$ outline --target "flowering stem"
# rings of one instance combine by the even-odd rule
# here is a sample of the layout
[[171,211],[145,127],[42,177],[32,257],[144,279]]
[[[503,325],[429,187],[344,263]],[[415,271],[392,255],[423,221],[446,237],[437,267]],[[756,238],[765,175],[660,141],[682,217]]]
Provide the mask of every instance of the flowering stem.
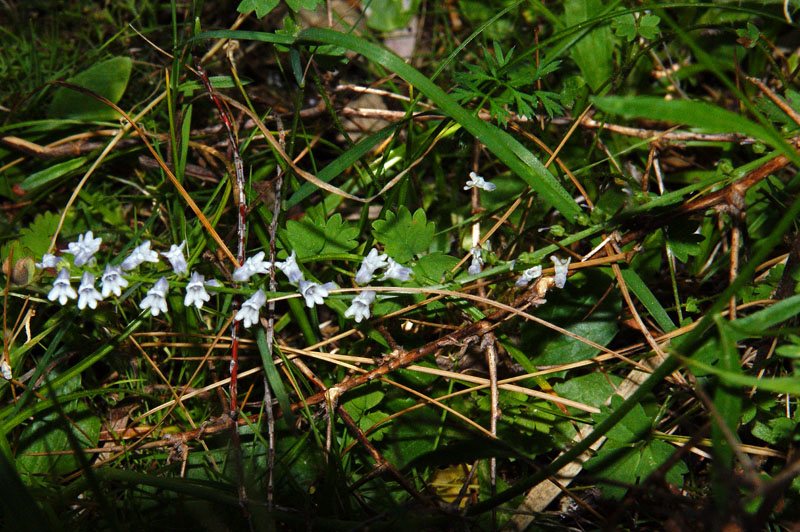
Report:
[[[237,227],[238,242],[237,253],[238,266],[245,262],[246,226],[246,201],[244,189],[244,178],[243,165],[233,129],[231,119],[212,86],[205,71],[202,67],[200,60],[196,59],[195,63],[197,71],[209,96],[217,107],[228,137],[229,147],[234,163],[234,175],[238,206]],[[233,444],[236,457],[236,463],[239,482],[238,491],[240,505],[246,518],[250,521],[250,515],[245,503],[246,497],[243,479],[244,477],[237,421],[238,413],[237,395],[238,373],[239,321],[234,320],[231,328],[230,403],[231,416],[234,420],[233,429]],[[239,307],[239,300],[234,297],[233,310],[237,311]]]

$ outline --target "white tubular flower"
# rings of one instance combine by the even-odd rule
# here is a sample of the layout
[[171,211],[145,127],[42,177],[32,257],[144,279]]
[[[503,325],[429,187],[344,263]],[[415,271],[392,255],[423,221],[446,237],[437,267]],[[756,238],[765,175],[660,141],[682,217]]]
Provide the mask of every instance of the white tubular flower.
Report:
[[54,280],[52,289],[48,294],[48,299],[53,302],[57,299],[62,306],[66,304],[69,299],[77,299],[77,294],[70,284],[69,276],[69,272],[66,268],[61,268],[56,279]]
[[541,276],[542,274],[542,265],[537,265],[522,272],[521,276],[517,280],[515,284],[518,287],[522,287],[526,286],[533,280]]
[[160,253],[163,256],[169,261],[173,271],[178,275],[184,275],[188,271],[186,260],[183,253],[183,250],[186,245],[186,240],[183,240],[179,247],[173,244],[172,244],[169,251]]
[[487,182],[483,177],[478,175],[474,172],[469,172],[470,179],[466,181],[466,185],[462,189],[467,190],[474,188],[478,188],[490,192],[496,190],[496,185],[490,182]]
[[209,300],[210,296],[205,288],[204,281],[204,276],[194,271],[186,288],[186,295],[184,301],[184,306],[189,307],[187,306],[195,305],[197,309],[202,308],[203,304]]
[[34,266],[40,269],[51,268],[55,268],[62,259],[59,257],[52,254],[48,253],[44,254],[40,263],[35,263]]
[[296,253],[293,249],[291,254],[284,262],[276,262],[275,266],[287,276],[291,284],[298,284],[304,280],[304,273],[300,270],[296,260]]
[[306,304],[308,308],[313,308],[315,305],[324,303],[324,298],[328,297],[330,289],[331,290],[337,287],[334,282],[329,282],[322,285],[318,284],[318,283],[302,280],[299,283],[298,291],[302,294],[305,299]]
[[122,277],[121,267],[107,265],[101,278],[101,286],[102,298],[106,298],[112,293],[119,297],[123,288],[127,287],[129,283],[126,279]]
[[70,242],[67,249],[61,251],[74,255],[74,264],[77,268],[88,263],[99,249],[102,240],[99,236],[95,239],[91,230],[79,236],[78,242]]
[[97,302],[103,299],[100,293],[96,290],[94,285],[95,281],[95,277],[88,272],[84,272],[78,291],[79,296],[77,305],[80,310],[82,310],[88,305],[91,309],[95,309],[97,306]]
[[236,321],[244,321],[244,328],[248,328],[259,320],[259,309],[266,303],[266,294],[260,289],[247,300],[243,303],[241,308],[237,313],[234,319]]
[[249,258],[243,264],[234,271],[232,276],[235,281],[240,282],[247,282],[251,276],[257,274],[264,274],[268,273],[272,263],[263,260],[266,252],[262,251]]
[[152,316],[158,316],[161,312],[166,313],[168,309],[165,297],[169,287],[167,280],[162,276],[147,293],[146,297],[141,301],[139,305],[142,310],[150,309]]
[[369,283],[371,281],[375,271],[388,265],[388,256],[385,254],[380,254],[376,248],[372,248],[366,257],[364,257],[355,278],[355,282],[361,285]]
[[568,256],[567,258],[562,260],[554,255],[550,257],[551,261],[553,262],[555,271],[554,278],[554,283],[556,287],[560,289],[565,286],[567,277],[568,267],[571,261],[571,257]]
[[12,369],[8,362],[4,359],[0,365],[0,372],[3,378],[8,381],[12,380]]
[[132,270],[144,262],[151,262],[156,263],[159,261],[158,257],[158,253],[150,249],[151,241],[146,239],[141,245],[137,246],[129,256],[122,262],[121,267],[124,271]]
[[403,282],[409,280],[412,272],[411,268],[402,266],[391,258],[388,258],[388,267],[385,271],[384,275],[378,281],[384,281],[388,279],[394,279]]
[[370,316],[370,305],[375,299],[376,295],[374,291],[367,290],[360,293],[355,297],[353,299],[350,307],[345,311],[344,316],[347,317],[353,317],[358,324],[364,319],[368,319]]
[[476,275],[480,273],[483,265],[483,261],[481,255],[481,248],[477,246],[471,249],[470,251],[472,255],[472,261],[468,269],[468,274],[472,275]]
[[215,279],[211,279],[207,281],[204,281],[204,286],[212,289],[221,287],[222,286],[220,282]]

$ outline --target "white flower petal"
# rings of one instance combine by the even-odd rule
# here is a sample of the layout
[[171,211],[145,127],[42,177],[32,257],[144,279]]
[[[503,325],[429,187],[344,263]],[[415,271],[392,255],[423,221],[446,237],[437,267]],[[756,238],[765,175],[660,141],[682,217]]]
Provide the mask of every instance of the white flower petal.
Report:
[[150,240],[145,240],[141,245],[137,246],[129,256],[122,262],[121,266],[122,270],[127,271],[135,268],[144,262],[149,262],[156,263],[159,261],[158,257],[158,253],[150,249],[151,244]]
[[403,266],[395,261],[391,258],[388,258],[388,267],[379,281],[384,281],[388,279],[394,279],[403,282],[409,280],[412,273],[412,269],[408,267]]
[[147,293],[146,297],[140,302],[140,308],[144,310],[149,308],[152,316],[158,316],[161,312],[166,313],[168,309],[165,297],[168,290],[168,281],[162,276]]
[[184,248],[186,245],[186,240],[183,240],[179,247],[173,244],[172,244],[168,252],[162,252],[161,255],[167,258],[174,272],[178,275],[184,275],[187,271],[187,264],[183,252]]
[[564,287],[566,283],[568,268],[572,258],[568,256],[566,259],[560,259],[554,255],[550,257],[551,261],[553,262],[555,271],[554,278],[554,283],[556,287],[560,289]]
[[244,328],[248,328],[259,321],[258,320],[259,309],[266,303],[266,294],[260,289],[244,302],[234,318],[235,321],[243,321]]
[[496,190],[496,185],[486,181],[483,177],[478,175],[474,172],[469,172],[470,180],[466,180],[466,184],[463,188],[464,190],[468,190],[472,188],[478,188],[490,192]]
[[287,276],[291,284],[297,284],[304,280],[304,273],[300,270],[296,260],[296,253],[293,249],[291,254],[284,262],[276,262],[275,266]]
[[62,306],[66,304],[69,299],[77,299],[77,294],[70,284],[69,276],[69,272],[66,268],[61,268],[56,279],[54,280],[52,289],[48,294],[48,300],[53,301],[58,300]]
[[102,296],[96,289],[94,285],[95,281],[95,277],[88,272],[84,272],[78,291],[79,297],[77,305],[80,310],[83,310],[87,305],[92,309],[96,309],[98,301],[102,300]]
[[370,305],[375,299],[376,293],[370,290],[366,290],[354,297],[350,306],[344,313],[344,317],[353,317],[358,324],[364,319],[368,319],[370,316]]
[[184,301],[184,306],[188,306],[195,305],[198,309],[202,308],[203,304],[209,300],[210,296],[205,288],[204,280],[204,276],[194,271],[186,288],[186,293]]
[[528,285],[532,280],[537,278],[542,275],[542,265],[537,265],[522,272],[520,276],[517,280],[515,284],[518,287],[523,287]]
[[106,298],[112,293],[119,297],[123,288],[127,287],[129,283],[122,275],[121,267],[107,265],[101,279],[101,289],[102,297]]

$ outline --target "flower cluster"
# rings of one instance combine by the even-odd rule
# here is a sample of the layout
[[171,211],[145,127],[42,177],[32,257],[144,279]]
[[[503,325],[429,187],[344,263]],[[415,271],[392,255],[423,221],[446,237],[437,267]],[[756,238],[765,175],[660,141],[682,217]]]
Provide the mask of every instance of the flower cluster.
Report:
[[[71,299],[76,299],[79,310],[97,308],[98,303],[111,296],[121,297],[124,289],[129,286],[129,280],[124,275],[145,263],[159,263],[161,256],[167,260],[176,276],[183,276],[190,272],[184,252],[187,244],[186,239],[178,245],[171,245],[169,251],[159,253],[151,248],[151,240],[145,240],[134,248],[119,265],[107,264],[100,277],[100,289],[96,289],[96,275],[90,271],[83,272],[77,292],[71,285],[69,264],[61,257],[46,253],[36,266],[42,269],[61,267],[48,294],[48,299],[64,305]],[[286,276],[290,284],[295,285],[309,309],[322,304],[337,286],[331,282],[322,284],[307,280],[297,261],[296,253],[293,249],[291,253],[285,260],[272,263],[265,260],[265,252],[261,251],[250,257],[232,273],[232,279],[237,282],[249,282],[254,275],[268,274],[273,266]],[[384,269],[381,281],[391,279],[406,281],[410,278],[412,270],[373,248],[364,258],[356,276],[357,284],[365,284],[371,281],[377,270]],[[219,286],[219,282],[213,279],[206,281],[203,275],[194,270],[187,281],[183,302],[185,307],[195,306],[199,310],[211,299],[206,287]],[[139,306],[142,310],[149,310],[153,317],[168,313],[167,295],[171,286],[167,278],[162,276],[147,291]],[[94,264],[94,257],[102,240],[96,237],[89,231],[76,242],[70,243],[65,251],[74,256],[73,267]],[[233,319],[248,327],[258,322],[260,310],[268,299],[263,290],[259,289],[245,301]],[[375,291],[366,290],[355,296],[350,307],[343,314],[348,318],[354,318],[357,323],[370,317],[370,306],[376,298]]]
[[[159,264],[159,255],[167,260],[176,276],[181,277],[190,274],[183,302],[185,307],[195,306],[199,310],[211,299],[206,287],[219,286],[219,282],[213,279],[206,281],[203,275],[195,271],[191,273],[184,253],[187,243],[185,239],[178,245],[172,244],[167,252],[159,252],[152,249],[150,239],[139,243],[119,265],[107,264],[100,278],[100,291],[96,287],[96,272],[83,271],[77,293],[71,284],[69,263],[62,257],[47,253],[36,266],[41,269],[59,269],[47,296],[50,301],[57,301],[62,305],[75,298],[79,309],[96,309],[99,303],[113,294],[118,298],[129,284],[124,275],[145,263]],[[296,286],[308,309],[322,304],[337,286],[331,282],[322,284],[307,280],[297,261],[296,253],[293,249],[285,260],[273,262],[265,260],[265,252],[261,251],[250,257],[231,274],[236,283],[250,282],[252,276],[269,274],[273,267],[281,271],[287,278],[290,284]],[[384,269],[379,281],[395,280],[403,282],[410,280],[412,270],[373,247],[362,260],[354,279],[357,285],[366,285],[372,281],[377,271]],[[102,240],[88,231],[75,242],[70,242],[62,252],[73,255],[72,267],[88,266],[91,270],[95,264],[95,254],[99,251]],[[139,306],[142,310],[149,310],[152,316],[168,313],[167,296],[170,287],[168,279],[162,276],[147,291]],[[259,321],[259,310],[267,302],[267,295],[259,288],[242,305],[233,318],[248,328]],[[359,323],[371,315],[370,307],[377,298],[374,290],[363,290],[354,297],[343,315]],[[553,285],[562,289],[566,282],[570,258],[562,259],[551,256],[554,267]],[[466,183],[465,190],[476,188],[488,191],[496,190],[496,186],[474,172],[470,172],[470,178]],[[469,250],[472,258],[468,271],[470,275],[478,275],[483,267],[482,251],[479,245]],[[522,288],[542,275],[542,266],[535,266],[522,272],[515,284]]]

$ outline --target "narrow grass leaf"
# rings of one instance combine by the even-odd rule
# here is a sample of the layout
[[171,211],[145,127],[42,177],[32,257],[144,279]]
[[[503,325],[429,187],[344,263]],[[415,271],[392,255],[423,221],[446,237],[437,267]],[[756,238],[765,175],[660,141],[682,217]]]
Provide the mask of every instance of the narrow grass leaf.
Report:
[[45,185],[83,166],[87,160],[86,156],[68,160],[54,165],[50,167],[32,174],[25,178],[19,186],[24,190],[29,191]]
[[294,418],[289,398],[287,392],[267,345],[266,335],[263,327],[257,327],[257,343],[267,379],[272,390],[275,394],[280,405],[288,426],[294,427]]

